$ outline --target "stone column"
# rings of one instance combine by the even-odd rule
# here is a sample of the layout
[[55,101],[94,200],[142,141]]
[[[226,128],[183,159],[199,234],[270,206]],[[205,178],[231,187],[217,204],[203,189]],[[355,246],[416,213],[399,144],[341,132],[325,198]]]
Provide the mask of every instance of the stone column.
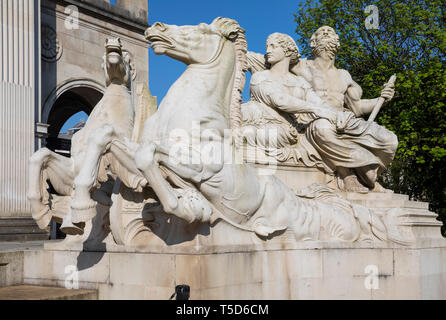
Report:
[[26,197],[28,172],[28,160],[35,150],[35,118],[39,111],[38,103],[39,99],[39,67],[40,63],[39,54],[39,21],[40,1],[30,0],[0,0],[0,41],[1,45],[0,78],[0,217],[16,217],[30,214],[30,207]]
[[144,11],[148,12],[148,1],[146,0],[117,0],[116,2],[116,6],[128,9],[133,7],[136,8],[146,10]]

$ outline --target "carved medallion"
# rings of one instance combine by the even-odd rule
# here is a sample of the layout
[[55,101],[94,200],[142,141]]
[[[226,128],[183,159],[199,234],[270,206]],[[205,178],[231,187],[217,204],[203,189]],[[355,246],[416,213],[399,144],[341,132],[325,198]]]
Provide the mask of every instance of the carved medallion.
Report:
[[50,26],[44,23],[41,28],[41,40],[42,60],[49,62],[54,62],[60,59],[61,55],[62,57],[63,49],[62,45],[57,38],[57,32]]

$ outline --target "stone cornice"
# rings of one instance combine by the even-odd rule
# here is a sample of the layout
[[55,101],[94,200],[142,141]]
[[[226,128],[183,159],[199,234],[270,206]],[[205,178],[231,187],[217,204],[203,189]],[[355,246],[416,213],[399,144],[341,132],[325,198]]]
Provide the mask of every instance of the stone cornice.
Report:
[[[109,30],[105,28],[99,24],[94,22],[94,20],[90,19],[86,21],[85,16],[79,18],[79,26],[102,33],[108,36],[118,36],[127,42],[132,43],[139,46],[144,46],[148,48],[149,45],[140,32],[134,32],[133,37],[132,34],[124,33],[123,30],[128,30],[123,28],[118,28],[114,30]],[[66,14],[62,11],[55,11],[53,9],[42,7],[42,12],[50,16],[60,19],[64,20],[66,18]]]
[[148,26],[148,13],[142,9],[137,12],[132,12],[123,8],[114,6],[105,1],[81,0],[47,0],[42,2],[42,6],[45,6],[45,2],[56,2],[62,5],[74,5],[78,7],[80,12],[84,12],[90,15],[98,16],[107,20],[113,22],[126,28],[126,29],[134,31],[138,33],[144,33]]

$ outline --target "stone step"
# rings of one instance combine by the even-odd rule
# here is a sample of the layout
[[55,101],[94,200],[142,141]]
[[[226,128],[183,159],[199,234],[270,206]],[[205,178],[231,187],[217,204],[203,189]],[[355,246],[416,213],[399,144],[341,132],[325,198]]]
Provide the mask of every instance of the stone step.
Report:
[[409,200],[409,196],[401,194],[389,193],[375,193],[373,192],[364,194],[360,193],[348,192],[341,192],[340,195],[344,198],[351,201],[355,200],[372,201],[381,201],[385,200],[390,201],[388,200],[403,201],[407,201]]
[[19,252],[30,251],[43,250],[45,241],[34,241],[32,242],[0,242],[0,254],[2,253]]
[[98,300],[98,294],[97,290],[69,290],[64,288],[48,287],[34,286],[23,285],[19,286],[14,286],[10,287],[0,288],[0,300]]
[[352,202],[358,204],[366,206],[370,208],[395,208],[416,209],[429,210],[429,203],[419,201],[415,201],[409,200],[409,197],[407,195],[391,193],[370,193],[366,194],[347,192],[339,193],[343,198]]
[[415,201],[407,201],[405,205],[405,209],[406,208],[420,209],[429,210],[429,203],[425,202]]
[[403,226],[426,227],[426,228],[431,227],[438,228],[444,225],[437,219],[438,215],[435,213],[427,210],[413,209],[406,209],[399,216],[401,219],[400,225]]
[[4,217],[0,218],[0,242],[5,241],[32,241],[49,240],[49,229],[43,230],[40,229],[35,222],[31,216],[27,216],[25,217]]
[[30,217],[10,217],[4,218],[6,217],[0,217],[0,227],[17,226],[35,226],[36,224],[33,218],[29,216]]
[[416,209],[429,210],[429,203],[406,200],[355,200],[349,199],[351,202],[371,208],[397,208]]
[[34,241],[38,241],[49,240],[49,235],[46,233],[39,233],[35,234],[29,233],[25,233],[27,234],[1,234],[0,237],[0,242],[21,242]]
[[0,235],[13,234],[46,234],[46,230],[41,230],[38,226],[34,226],[30,225],[32,226],[18,226],[0,227]]

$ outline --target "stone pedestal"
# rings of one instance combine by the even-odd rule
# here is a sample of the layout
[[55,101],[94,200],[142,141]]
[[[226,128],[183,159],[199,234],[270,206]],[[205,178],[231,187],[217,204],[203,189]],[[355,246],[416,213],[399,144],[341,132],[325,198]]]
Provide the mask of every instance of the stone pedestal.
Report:
[[167,300],[174,293],[176,285],[185,284],[191,286],[191,299],[373,299],[446,299],[446,246],[434,248],[363,248],[342,244],[301,244],[299,248],[282,248],[266,245],[262,248],[238,248],[230,247],[202,253],[187,253],[151,252],[116,248],[107,252],[88,252],[45,250],[25,253],[24,283],[33,285],[64,286],[69,273],[64,273],[73,265],[78,269],[79,288],[84,289],[98,289],[100,299],[154,299]]
[[[340,196],[352,202],[383,212],[409,243],[405,245],[375,240],[355,242],[296,241],[292,232],[286,231],[268,239],[261,239],[253,233],[237,229],[222,220],[211,225],[201,224],[189,225],[176,218],[160,214],[154,224],[144,222],[141,213],[146,203],[144,194],[131,196],[118,188],[124,197],[113,196],[114,205],[110,212],[111,229],[99,237],[97,220],[91,226],[90,241],[80,237],[69,237],[61,242],[47,242],[43,251],[24,252],[24,283],[29,285],[64,286],[66,279],[72,277],[73,270],[78,270],[79,288],[98,290],[98,299],[156,299],[167,300],[174,292],[177,285],[185,284],[191,286],[191,299],[438,299],[446,299],[446,240],[441,235],[440,228],[442,224],[436,220],[437,215],[428,210],[428,204],[409,200],[408,196],[391,193],[373,193],[363,194],[337,192]],[[298,190],[315,183],[328,183],[329,177],[317,168],[288,167],[281,165],[272,172],[293,189]],[[106,216],[107,209],[103,207],[98,210],[99,220]],[[258,170],[265,170],[265,165],[257,164]]]
[[142,232],[134,238],[132,247],[116,245],[110,233],[102,243],[83,242],[75,237],[70,237],[61,242],[47,242],[43,251],[24,252],[24,283],[29,285],[62,286],[74,270],[78,270],[79,288],[98,290],[98,299],[154,299],[167,300],[174,292],[177,285],[185,284],[191,286],[191,299],[426,299],[446,299],[446,239],[442,238],[440,230],[441,223],[435,220],[436,215],[428,211],[426,203],[409,201],[407,196],[389,193],[372,193],[368,194],[340,193],[348,200],[381,210],[390,210],[401,232],[413,240],[408,246],[379,241],[347,243],[343,242],[296,242],[291,232],[285,232],[270,239],[261,239],[252,233],[236,229],[222,221],[210,227],[204,224],[188,226],[170,217],[170,232],[154,228],[151,232]]
[[6,287],[8,286],[19,285],[23,282],[23,278],[24,254],[23,252],[3,252],[3,250],[0,254],[0,288]]
[[[65,287],[66,280],[78,279],[79,289],[98,290],[98,299],[169,299],[174,292],[177,285],[190,285],[192,299],[436,299],[446,299],[446,240],[440,234],[441,223],[436,220],[437,215],[429,211],[427,203],[410,201],[407,196],[391,193],[373,193],[363,194],[338,192],[338,195],[350,201],[382,212],[407,242],[403,245],[394,242],[365,239],[355,242],[296,241],[294,233],[288,230],[266,239],[261,239],[253,233],[236,228],[222,220],[209,224],[188,224],[172,216],[157,213],[155,221],[147,220],[143,213],[150,197],[143,193],[133,193],[116,184],[111,209],[98,205],[98,216],[86,229],[85,237],[68,237],[63,242],[45,242],[44,250],[24,252],[24,284],[29,285]],[[302,189],[314,183],[328,183],[328,176],[318,169],[282,166],[276,167],[273,173],[294,190]],[[265,170],[265,165],[257,164],[258,170]]]

